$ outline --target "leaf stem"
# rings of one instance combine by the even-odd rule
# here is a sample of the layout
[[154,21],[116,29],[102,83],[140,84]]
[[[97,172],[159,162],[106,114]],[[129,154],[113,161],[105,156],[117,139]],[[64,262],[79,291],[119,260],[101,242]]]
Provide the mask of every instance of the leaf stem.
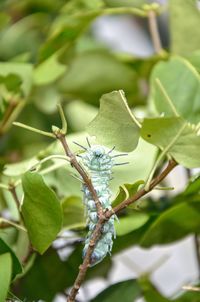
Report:
[[1,183],[0,184],[0,188],[3,189],[9,190],[9,186],[5,184]]
[[20,205],[21,207],[20,201],[17,195],[16,188],[16,186],[14,184],[10,183],[9,186],[9,190],[11,194],[12,195],[14,200],[16,203],[18,210],[20,210]]
[[43,159],[31,167],[30,170],[34,170],[35,169],[40,165],[52,159],[59,159],[64,160],[69,162],[70,161],[68,157],[60,155],[51,155]]
[[156,190],[160,190],[167,191],[174,190],[174,187],[165,187],[157,186],[153,189]]
[[58,104],[57,105],[57,106],[60,116],[62,124],[62,133],[65,134],[67,133],[67,123],[63,109],[60,103]]
[[131,14],[141,17],[146,17],[147,15],[147,14],[144,10],[136,8],[130,7],[117,7],[113,8],[107,8],[102,11],[103,16],[104,15],[121,14]]
[[157,54],[161,54],[162,52],[163,51],[159,33],[157,21],[156,16],[157,18],[156,12],[153,10],[149,10],[148,13],[148,20],[149,28],[151,36],[155,51]]
[[0,218],[0,228],[5,228],[14,227],[25,232],[27,232],[27,230],[22,226],[12,221],[2,218]]
[[19,122],[13,122],[13,125],[23,128],[27,130],[29,130],[33,132],[35,132],[39,134],[53,138],[55,138],[55,135],[53,133],[49,132],[43,131],[39,129],[29,126]]
[[4,114],[2,121],[0,123],[0,136],[4,135],[4,134],[12,123],[12,122],[14,119],[22,109],[25,103],[25,101],[12,97],[14,98],[10,99],[8,108]]

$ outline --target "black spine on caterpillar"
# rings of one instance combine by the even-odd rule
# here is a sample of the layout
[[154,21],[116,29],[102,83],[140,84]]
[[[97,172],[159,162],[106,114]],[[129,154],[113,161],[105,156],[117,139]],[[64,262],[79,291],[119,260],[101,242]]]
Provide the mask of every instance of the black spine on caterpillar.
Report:
[[[112,173],[112,169],[115,164],[113,158],[110,154],[110,152],[106,152],[105,148],[101,146],[96,145],[88,147],[85,153],[81,155],[83,164],[87,169],[90,175],[92,183],[96,192],[103,209],[112,209],[110,202],[111,192],[109,188],[109,182],[111,178]],[[113,236],[115,236],[114,219],[115,219],[114,215],[103,225],[101,237],[97,243],[91,257],[91,266],[92,266],[100,262],[107,254],[111,252],[113,243]],[[83,258],[85,257],[93,231],[97,223],[98,219],[96,207],[95,203],[90,192],[87,187],[83,183],[83,190],[84,194],[83,201],[86,207],[88,222],[89,231],[87,237],[85,241],[85,245],[83,251]]]

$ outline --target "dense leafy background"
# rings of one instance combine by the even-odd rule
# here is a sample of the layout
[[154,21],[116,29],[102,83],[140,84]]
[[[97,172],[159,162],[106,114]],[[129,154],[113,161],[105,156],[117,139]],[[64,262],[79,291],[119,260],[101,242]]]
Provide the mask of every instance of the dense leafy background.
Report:
[[[73,170],[68,163],[53,158],[41,166],[39,172],[29,171],[39,160],[54,154],[64,154],[61,146],[49,138],[12,126],[12,122],[16,120],[47,131],[51,131],[51,125],[60,125],[56,104],[61,101],[68,120],[68,139],[70,146],[75,153],[81,150],[71,142],[76,141],[85,145],[85,137],[89,135],[97,137],[97,141],[109,147],[116,146],[116,150],[129,152],[128,159],[130,164],[125,167],[117,167],[114,172],[116,177],[111,182],[113,204],[115,205],[136,192],[140,186],[144,184],[157,157],[161,154],[158,170],[165,159],[172,157],[187,169],[200,167],[199,149],[200,145],[200,42],[199,37],[200,13],[195,1],[170,0],[168,7],[160,10],[159,15],[167,11],[169,15],[169,30],[171,41],[161,52],[145,58],[137,57],[131,54],[110,50],[107,45],[96,37],[94,27],[96,19],[106,15],[112,17],[127,12],[134,19],[135,7],[141,25],[146,23],[144,0],[56,0],[35,1],[31,0],[1,0],[0,5],[0,170],[1,184],[8,184],[18,180],[17,193],[19,199],[23,204],[19,211],[11,194],[2,188],[0,193],[0,302],[15,295],[20,299],[52,301],[58,293],[63,293],[73,284],[81,259],[82,242],[86,233],[86,224],[79,182],[71,176]],[[119,215],[121,223],[116,225],[117,238],[114,243],[113,254],[119,253],[127,248],[137,245],[147,248],[175,242],[191,234],[200,234],[200,179],[197,174],[189,182],[184,191],[172,197],[167,191],[163,191],[162,198],[158,200],[153,196],[147,198],[138,206],[130,206]],[[137,279],[126,280],[110,286],[93,298],[92,301],[121,301],[122,295],[125,302],[130,302],[141,296],[148,302],[166,302],[172,300],[163,296],[150,280],[152,276],[148,274]],[[89,271],[85,281],[98,277],[107,278],[112,266],[112,258],[108,257]],[[179,292],[174,301],[181,302],[200,302],[200,294],[196,292],[183,293]],[[63,250],[62,244],[67,248],[67,252],[61,255],[59,251]],[[53,243],[54,239],[62,237],[62,243],[58,240]],[[8,219],[12,224],[8,227]]]

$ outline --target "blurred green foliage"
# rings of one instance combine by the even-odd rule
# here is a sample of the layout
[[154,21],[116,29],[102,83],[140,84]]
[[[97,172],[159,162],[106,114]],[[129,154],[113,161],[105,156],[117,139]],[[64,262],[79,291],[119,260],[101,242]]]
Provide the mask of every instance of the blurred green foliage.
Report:
[[[145,24],[148,16],[145,0],[59,0],[55,1],[51,0],[1,0],[0,9],[0,172],[0,301],[4,301],[7,294],[11,298],[13,293],[23,300],[29,301],[42,299],[47,302],[53,301],[57,294],[61,294],[73,285],[81,261],[82,241],[86,234],[86,223],[79,181],[70,175],[75,172],[68,162],[53,158],[39,166],[39,172],[28,172],[38,161],[55,154],[65,154],[59,143],[48,138],[13,126],[12,122],[16,120],[45,131],[51,131],[51,125],[60,125],[56,104],[61,101],[68,121],[68,130],[67,137],[71,150],[79,154],[81,149],[73,145],[73,140],[85,146],[85,137],[90,134],[92,143],[100,142],[108,147],[116,146],[116,150],[129,152],[128,156],[129,166],[114,168],[114,178],[111,183],[113,206],[136,193],[146,181],[153,166],[159,170],[165,159],[173,157],[180,164],[186,168],[200,168],[199,146],[200,142],[200,104],[199,100],[200,88],[200,43],[199,39],[200,13],[196,1],[169,0],[169,7],[156,10],[159,15],[168,11],[171,42],[166,49],[145,58],[139,57],[116,50],[112,51],[107,44],[97,38],[94,25],[97,19],[106,15],[112,18],[125,13]],[[162,245],[175,242],[191,234],[200,235],[200,183],[198,175],[189,180],[184,191],[172,196],[166,191],[162,191],[162,198],[148,197],[139,204],[130,206],[122,211],[119,215],[120,224],[116,225],[117,237],[114,243],[113,254],[119,253],[127,248],[137,245],[148,248],[158,244]],[[199,292],[177,293],[176,298],[165,298],[152,283],[150,273],[133,280],[126,280],[110,286],[96,296],[90,301],[121,301],[123,293],[124,302],[134,301],[141,296],[148,302],[165,302],[169,301],[186,302],[200,302]],[[106,257],[104,261],[88,271],[85,282],[100,277],[106,279],[112,267],[112,257]],[[17,181],[17,195],[22,206],[19,210],[11,193],[4,187]],[[67,251],[64,256],[60,254],[63,249]]]

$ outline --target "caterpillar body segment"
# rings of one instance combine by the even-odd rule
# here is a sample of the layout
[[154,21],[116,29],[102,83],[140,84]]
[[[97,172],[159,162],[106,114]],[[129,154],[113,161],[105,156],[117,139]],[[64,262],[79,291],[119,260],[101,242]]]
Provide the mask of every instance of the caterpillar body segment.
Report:
[[[89,174],[93,185],[103,209],[111,210],[112,208],[110,202],[111,192],[109,188],[109,183],[112,177],[112,169],[115,164],[111,152],[107,152],[103,146],[95,145],[89,145],[86,152],[81,154],[81,160]],[[113,242],[113,237],[115,237],[115,233],[114,222],[115,216],[113,215],[103,226],[101,230],[102,234],[99,240],[96,245],[91,257],[91,266],[92,266],[102,261],[103,258],[109,253],[111,253]],[[93,231],[98,221],[98,217],[95,203],[90,192],[87,187],[83,183],[82,188],[84,196],[83,197],[83,201],[86,207],[87,220],[89,231],[85,241],[85,245],[83,251],[83,258],[85,257]]]

